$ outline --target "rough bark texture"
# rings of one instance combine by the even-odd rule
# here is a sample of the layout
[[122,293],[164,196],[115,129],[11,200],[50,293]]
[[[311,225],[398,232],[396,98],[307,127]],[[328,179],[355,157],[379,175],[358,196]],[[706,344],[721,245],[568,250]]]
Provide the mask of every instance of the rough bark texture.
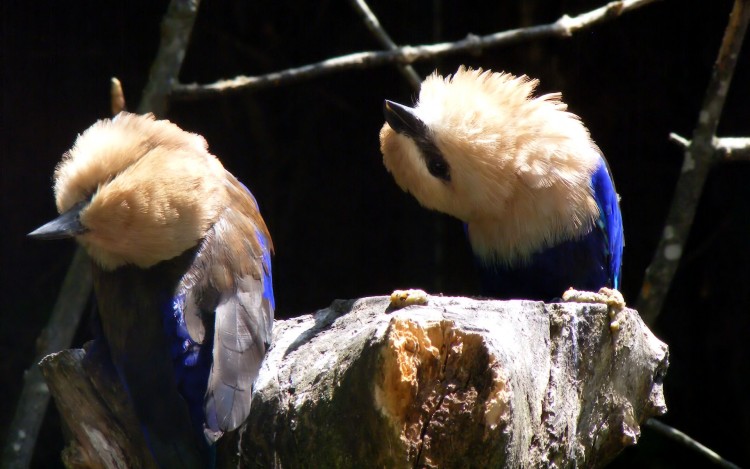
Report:
[[68,444],[62,455],[63,462],[67,468],[157,468],[142,436],[132,407],[106,353],[102,349],[91,350],[88,346],[86,350],[81,349],[65,350],[49,355],[41,360],[39,364],[63,421]]
[[[625,309],[613,314],[605,305],[571,303],[546,305],[538,302],[480,300],[429,296],[427,304],[392,310],[387,296],[335,302],[328,308],[307,316],[275,323],[274,343],[257,381],[251,413],[245,426],[219,440],[217,467],[599,467],[613,458],[622,448],[637,441],[640,422],[666,411],[661,383],[667,367],[668,348],[651,334],[634,310]],[[41,365],[73,441],[66,457],[97,467],[139,467],[150,462],[120,386],[105,383],[113,378],[105,366],[86,364],[107,359],[78,351],[68,351],[46,358]]]
[[[338,302],[314,315],[276,323],[275,342],[258,379],[251,413],[245,428],[225,441],[228,450],[239,444],[241,466],[273,467],[601,467],[625,447],[637,441],[640,422],[666,411],[661,385],[668,363],[667,346],[654,337],[634,310],[624,309],[612,318],[606,306],[573,303],[545,305],[539,302],[478,300],[429,296],[428,304],[390,311],[387,297]],[[619,327],[609,327],[614,318]]]

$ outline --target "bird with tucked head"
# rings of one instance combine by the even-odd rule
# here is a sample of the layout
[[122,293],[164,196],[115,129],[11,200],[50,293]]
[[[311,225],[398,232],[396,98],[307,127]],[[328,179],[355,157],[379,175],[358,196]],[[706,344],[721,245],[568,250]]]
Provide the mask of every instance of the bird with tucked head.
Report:
[[155,120],[153,116],[121,113],[111,120],[101,120],[80,135],[54,171],[54,189],[59,217],[29,234],[40,239],[75,238],[91,256],[99,322],[112,362],[130,398],[152,454],[160,467],[206,467],[208,444],[242,424],[250,411],[252,386],[271,340],[274,306],[271,265],[272,242],[254,196],[208,151],[206,140],[165,120]]
[[558,92],[534,97],[533,92],[538,82],[527,77],[460,67],[456,73],[445,78],[435,73],[423,81],[417,105],[410,107],[386,100],[384,105],[385,123],[380,133],[381,149],[385,166],[402,189],[412,194],[423,206],[454,216],[462,221],[479,266],[484,294],[500,298],[555,299],[570,287],[582,290],[597,290],[601,287],[619,288],[622,251],[624,242],[619,201],[608,165],[579,118],[568,111]]

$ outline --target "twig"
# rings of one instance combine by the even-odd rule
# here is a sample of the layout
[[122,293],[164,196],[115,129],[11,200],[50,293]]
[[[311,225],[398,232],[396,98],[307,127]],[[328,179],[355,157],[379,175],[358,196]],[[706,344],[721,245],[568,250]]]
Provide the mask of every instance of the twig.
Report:
[[172,97],[180,99],[191,99],[265,87],[291,83],[348,69],[365,68],[390,63],[410,64],[419,60],[434,59],[439,56],[510,44],[527,40],[545,37],[568,37],[577,31],[614,18],[648,4],[657,0],[624,0],[612,2],[592,11],[573,17],[565,15],[553,23],[510,30],[483,36],[470,35],[461,41],[415,46],[402,46],[393,50],[360,52],[332,58],[316,63],[259,76],[240,76],[230,79],[221,80],[211,84],[175,84],[172,90]]
[[692,224],[699,199],[710,168],[717,161],[715,147],[716,131],[726,97],[750,17],[750,0],[735,0],[728,24],[711,77],[692,138],[686,150],[681,174],[676,186],[670,210],[666,220],[662,236],[653,259],[646,272],[637,307],[647,324],[652,325],[659,315],[681,257]]
[[690,146],[690,140],[689,140],[682,136],[676,133],[670,133],[669,136],[670,141],[671,141],[678,144],[679,145],[685,150]]
[[[398,46],[381,25],[378,19],[371,10],[364,0],[349,0],[352,5],[362,18],[365,24],[379,42],[388,50],[397,50]],[[411,65],[398,64],[399,70],[415,91],[419,90],[421,85],[422,79]]]
[[717,139],[716,145],[716,149],[721,157],[727,160],[750,160],[750,138],[746,137],[726,137]]
[[112,116],[115,116],[121,112],[126,110],[126,103],[122,86],[120,80],[115,77],[111,78],[110,96],[111,112]]
[[49,321],[37,340],[37,353],[32,366],[25,372],[23,388],[10,427],[0,466],[5,469],[23,469],[29,467],[33,454],[36,441],[50,397],[49,390],[46,385],[40,369],[36,363],[48,354],[67,348],[71,343],[77,329],[83,311],[90,297],[92,285],[90,264],[88,256],[82,248],[78,248],[61,286],[60,292],[53,308]]
[[[183,59],[200,0],[172,0],[162,23],[162,38],[158,52],[151,69],[150,77],[138,109],[140,113],[152,112],[160,117],[166,110],[169,87],[176,81]],[[34,364],[50,353],[62,350],[70,346],[92,288],[90,265],[88,257],[82,248],[78,247],[61,288],[49,321],[38,340],[40,345]],[[34,365],[24,375],[24,384],[8,434],[0,465],[4,469],[24,469],[29,467],[40,427],[49,401],[50,394],[38,366]],[[109,101],[114,113],[117,90],[114,82]]]
[[172,88],[177,81],[180,70],[187,48],[199,5],[200,0],[171,0],[167,11],[162,21],[161,30],[162,36],[157,55],[150,70],[149,80],[146,86],[137,113],[144,114],[150,112],[154,113],[157,117],[163,117],[166,113],[168,106],[168,96]]
[[[723,137],[713,139],[713,148],[715,153],[715,157],[719,159],[730,160],[750,160],[750,138],[746,137]],[[691,142],[683,137],[675,133],[670,133],[669,138],[686,150],[689,148]]]
[[718,454],[679,430],[665,424],[658,420],[651,418],[646,421],[644,425],[694,450],[707,458],[717,465],[729,469],[741,469],[737,465],[724,459]]

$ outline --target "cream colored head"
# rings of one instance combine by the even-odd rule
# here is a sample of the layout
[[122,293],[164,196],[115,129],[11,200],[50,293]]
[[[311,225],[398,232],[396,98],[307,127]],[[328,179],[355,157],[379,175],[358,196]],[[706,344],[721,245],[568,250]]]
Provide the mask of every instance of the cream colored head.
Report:
[[155,120],[153,116],[120,113],[117,117],[97,122],[78,137],[72,149],[65,154],[56,169],[54,186],[58,211],[63,214],[79,203],[85,203],[78,217],[85,231],[75,236],[96,262],[106,269],[112,269],[129,263],[145,268],[178,255],[197,244],[217,218],[227,198],[224,180],[225,170],[217,159],[208,152],[206,142],[201,136],[186,132],[167,120]]
[[578,117],[568,112],[558,93],[534,97],[533,93],[538,82],[527,77],[461,68],[452,76],[431,75],[423,82],[417,103],[411,111],[424,128],[428,145],[433,145],[443,160],[447,177],[435,177],[428,168],[424,142],[406,132],[398,133],[386,122],[380,133],[381,148],[385,165],[401,188],[413,194],[423,206],[455,216],[468,224],[470,240],[474,251],[483,257],[500,259],[511,263],[559,240],[581,235],[589,231],[598,212],[590,187],[590,177],[601,162],[599,151]]

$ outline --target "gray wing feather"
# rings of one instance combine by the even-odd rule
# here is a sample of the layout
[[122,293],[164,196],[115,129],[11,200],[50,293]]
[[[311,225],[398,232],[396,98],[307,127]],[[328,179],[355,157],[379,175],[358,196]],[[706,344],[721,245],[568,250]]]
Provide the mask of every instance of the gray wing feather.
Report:
[[253,383],[257,377],[260,367],[270,341],[269,332],[272,321],[273,311],[268,301],[263,298],[263,289],[262,280],[248,276],[240,280],[236,294],[221,298],[216,310],[214,338],[213,364],[209,380],[205,407],[208,426],[213,431],[232,431],[244,422],[250,410]]
[[204,324],[213,312],[213,361],[209,377],[204,406],[206,419],[205,435],[214,442],[224,432],[236,429],[245,421],[250,411],[253,384],[258,375],[263,359],[271,341],[274,311],[270,256],[272,247],[269,235],[257,211],[257,206],[245,188],[237,193],[247,198],[244,211],[228,207],[219,221],[214,225],[212,233],[207,237],[199,261],[200,267],[191,278],[197,284],[196,303],[200,304],[200,310],[191,315],[186,321],[190,333],[198,335],[209,333],[207,328],[202,329],[196,318],[202,319]]

